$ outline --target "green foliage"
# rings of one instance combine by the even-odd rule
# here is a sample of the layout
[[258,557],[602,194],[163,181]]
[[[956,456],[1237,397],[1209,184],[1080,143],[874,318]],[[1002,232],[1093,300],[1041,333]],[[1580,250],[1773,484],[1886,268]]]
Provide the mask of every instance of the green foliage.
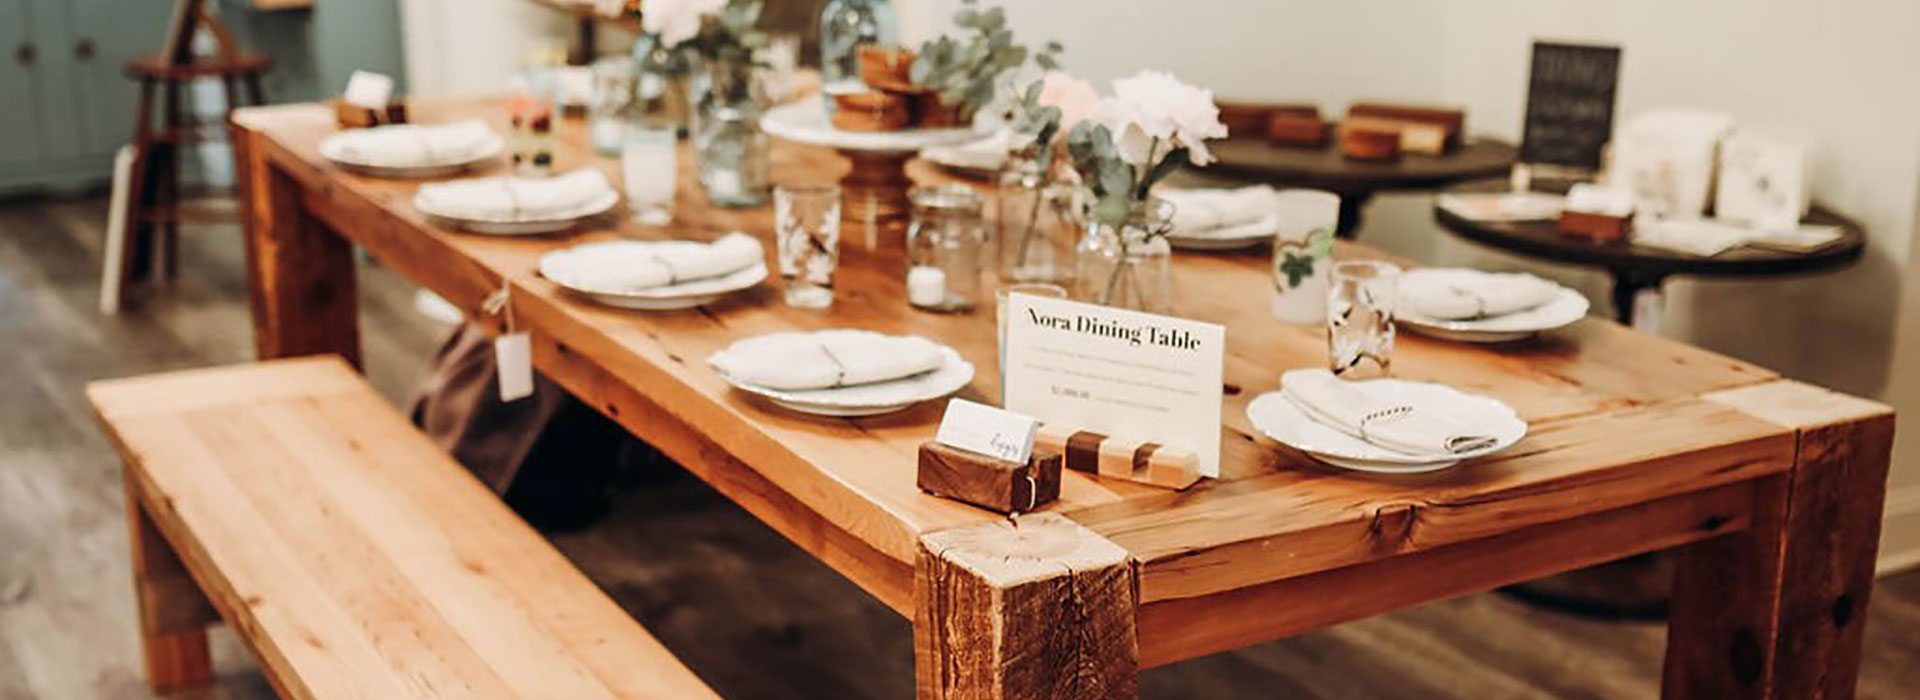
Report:
[[936,91],[943,102],[958,109],[963,118],[970,118],[978,109],[992,101],[1000,78],[1023,65],[1031,55],[1041,68],[1058,67],[1057,55],[1062,48],[1058,42],[1050,42],[1037,54],[1015,43],[1013,33],[1007,26],[1004,9],[997,6],[983,10],[977,8],[977,0],[964,0],[953,19],[959,31],[954,35],[945,35],[923,43],[908,76],[916,86]]
[[1283,258],[1278,270],[1287,277],[1287,285],[1289,289],[1296,288],[1308,277],[1314,273],[1315,259],[1312,254],[1300,255],[1289,249],[1283,253]]
[[1106,126],[1083,122],[1074,127],[1067,137],[1067,152],[1074,168],[1093,192],[1094,198],[1092,213],[1096,220],[1118,227],[1129,217],[1136,206],[1147,201],[1154,185],[1190,161],[1190,153],[1185,147],[1174,147],[1162,152],[1157,138],[1149,150],[1147,161],[1150,165],[1144,172],[1122,158],[1111,132]]

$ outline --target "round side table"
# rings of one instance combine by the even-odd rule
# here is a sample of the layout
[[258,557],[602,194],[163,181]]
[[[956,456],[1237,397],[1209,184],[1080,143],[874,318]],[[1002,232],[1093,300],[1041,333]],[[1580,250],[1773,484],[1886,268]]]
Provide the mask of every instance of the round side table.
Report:
[[1377,191],[1433,190],[1469,180],[1506,176],[1515,161],[1518,151],[1508,143],[1484,138],[1470,139],[1452,152],[1439,156],[1405,155],[1389,163],[1346,159],[1336,147],[1302,148],[1272,146],[1262,138],[1230,138],[1208,145],[1217,161],[1197,171],[1205,175],[1262,181],[1281,186],[1321,189],[1341,195],[1341,209],[1337,232],[1341,238],[1352,238],[1360,223],[1363,208]]
[[[1561,233],[1556,221],[1490,222],[1469,220],[1434,205],[1434,218],[1439,225],[1460,237],[1509,252],[1550,261],[1601,268],[1613,275],[1612,299],[1620,322],[1632,325],[1634,300],[1642,290],[1658,291],[1664,280],[1673,274],[1728,277],[1802,274],[1838,268],[1856,261],[1864,251],[1865,235],[1858,223],[1816,205],[1804,223],[1812,225],[1839,225],[1843,236],[1822,248],[1800,253],[1745,246],[1708,257],[1632,244],[1628,241],[1602,243]],[[1506,182],[1487,180],[1460,185],[1457,191],[1480,192],[1505,191]]]

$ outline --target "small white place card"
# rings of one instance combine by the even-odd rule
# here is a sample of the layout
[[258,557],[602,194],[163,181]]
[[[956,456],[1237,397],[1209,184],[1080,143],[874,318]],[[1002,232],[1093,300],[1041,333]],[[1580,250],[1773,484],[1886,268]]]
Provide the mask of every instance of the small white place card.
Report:
[[945,445],[994,457],[1011,462],[1026,463],[1031,457],[1038,421],[1031,417],[963,399],[950,399],[935,439]]
[[393,86],[393,79],[388,75],[362,70],[357,70],[351,75],[342,97],[349,104],[369,109],[384,109],[389,104]]
[[1215,324],[1032,295],[1014,294],[1008,298],[1004,361],[1004,404],[1008,410],[1037,417],[1045,423],[1189,449],[1199,456],[1199,473],[1218,478],[1220,468],[1222,387],[1225,327]]

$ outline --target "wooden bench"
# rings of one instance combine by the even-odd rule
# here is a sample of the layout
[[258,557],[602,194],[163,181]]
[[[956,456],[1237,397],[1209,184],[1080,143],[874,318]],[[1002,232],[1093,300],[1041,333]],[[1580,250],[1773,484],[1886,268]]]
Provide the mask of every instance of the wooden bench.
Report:
[[338,358],[328,356],[99,382],[87,388],[97,415],[124,456],[135,583],[149,683],[162,692],[202,685],[211,677],[205,625],[223,617],[246,643],[281,696],[292,698],[716,698],[713,692],[531,528],[406,421]]

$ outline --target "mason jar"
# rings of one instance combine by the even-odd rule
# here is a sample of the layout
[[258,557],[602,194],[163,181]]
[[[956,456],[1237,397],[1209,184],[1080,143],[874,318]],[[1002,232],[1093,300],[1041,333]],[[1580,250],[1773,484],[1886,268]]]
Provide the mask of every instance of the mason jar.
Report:
[[907,235],[907,295],[910,306],[927,311],[962,313],[972,310],[981,301],[981,275],[984,264],[985,228],[981,215],[982,197],[965,185],[942,185],[916,188],[910,192],[912,216]]

